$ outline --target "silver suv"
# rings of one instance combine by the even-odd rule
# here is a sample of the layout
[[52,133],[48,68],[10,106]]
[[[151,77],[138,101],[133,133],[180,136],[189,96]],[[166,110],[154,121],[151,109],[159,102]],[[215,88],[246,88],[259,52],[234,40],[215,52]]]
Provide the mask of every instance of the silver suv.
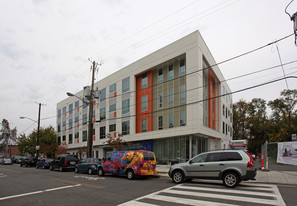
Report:
[[207,179],[214,179],[223,180],[224,185],[231,188],[236,186],[242,181],[251,180],[255,180],[256,172],[252,156],[247,152],[243,150],[225,150],[223,151],[214,151],[210,152],[202,153],[194,157],[190,160],[188,162],[176,164],[171,166],[168,173],[169,175],[175,183],[181,183],[186,180],[190,180],[194,178]]

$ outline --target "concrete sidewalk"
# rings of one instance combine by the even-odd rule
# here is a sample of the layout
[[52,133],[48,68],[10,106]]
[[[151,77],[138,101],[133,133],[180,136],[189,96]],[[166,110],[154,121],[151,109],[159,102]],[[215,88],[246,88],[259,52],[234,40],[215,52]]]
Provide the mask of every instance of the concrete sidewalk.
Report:
[[[276,184],[293,185],[297,185],[297,171],[263,171],[258,169],[257,171],[256,180],[251,180],[246,182],[251,183],[261,183]],[[158,175],[161,176],[167,177],[169,178],[168,174],[169,168],[170,170],[170,165],[157,165],[157,167]]]

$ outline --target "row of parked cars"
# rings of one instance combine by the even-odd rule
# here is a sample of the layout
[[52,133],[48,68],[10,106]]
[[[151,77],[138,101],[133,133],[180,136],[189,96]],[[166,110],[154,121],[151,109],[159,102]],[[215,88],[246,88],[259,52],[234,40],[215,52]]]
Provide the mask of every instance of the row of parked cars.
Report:
[[[156,158],[153,152],[140,150],[142,151],[120,151],[108,153],[107,157],[102,160],[95,158],[87,158],[79,161],[78,157],[76,155],[66,154],[62,154],[53,159],[39,159],[36,163],[33,157],[21,162],[19,166],[36,166],[36,168],[48,168],[51,170],[58,170],[61,172],[65,170],[73,170],[77,173],[85,173],[92,174],[97,173],[100,177],[107,173],[115,175],[124,175],[130,180],[135,178],[135,176],[149,176],[157,173],[156,168]],[[255,179],[257,171],[255,167],[253,158],[247,151],[241,150],[226,150],[222,151],[215,151],[202,153],[194,157],[187,162],[171,165],[168,175],[172,178],[173,182],[177,183],[181,183],[187,180],[191,180],[195,178],[204,179],[211,179],[222,180],[224,185],[231,188],[237,186],[242,181],[251,180]]]

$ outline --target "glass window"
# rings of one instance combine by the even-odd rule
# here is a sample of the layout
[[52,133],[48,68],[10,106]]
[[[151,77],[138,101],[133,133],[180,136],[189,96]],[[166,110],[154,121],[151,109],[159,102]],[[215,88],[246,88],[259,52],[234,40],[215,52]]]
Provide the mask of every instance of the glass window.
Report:
[[87,141],[87,130],[86,130],[84,131],[83,132],[82,136],[82,140],[83,142]]
[[95,118],[95,109],[93,112],[93,118]]
[[104,107],[105,108],[101,108],[100,111],[100,120],[102,120],[106,119],[106,108]]
[[141,120],[141,130],[142,132],[146,132],[147,130],[147,118],[145,118]]
[[83,109],[87,107],[87,98],[84,97],[83,100]]
[[158,129],[161,130],[163,129],[163,116],[159,116],[158,119]]
[[116,83],[115,83],[111,85],[110,84],[109,91],[110,93],[116,91]]
[[142,75],[142,83],[141,81],[142,87],[140,88],[144,89],[147,88],[147,84],[148,80],[147,74],[143,74],[145,75]]
[[62,141],[66,141],[66,136],[64,134],[62,137]]
[[186,114],[185,110],[181,110],[180,113],[180,126],[185,126],[186,124]]
[[242,156],[237,152],[224,152],[223,154],[222,152],[222,157],[224,161],[235,161],[242,160]]
[[168,116],[168,118],[169,128],[173,128],[174,126],[174,114],[172,113],[171,112]]
[[62,131],[61,130],[61,125],[62,124],[58,123],[58,132]]
[[73,104],[70,104],[69,107],[69,114],[72,114],[73,112]]
[[73,139],[72,134],[69,134],[68,144],[72,144],[73,143]]
[[124,93],[128,91],[129,91],[130,87],[130,77],[123,79],[122,82],[122,93]]
[[73,124],[73,120],[71,119],[69,119],[69,129],[71,129]]
[[58,112],[58,118],[61,118],[61,109],[59,109]]
[[163,92],[158,92],[158,107],[161,108],[163,107]]
[[205,162],[207,154],[202,154],[200,155],[199,155],[193,158],[191,161],[193,163]]
[[147,111],[147,107],[148,103],[147,101],[148,101],[147,97],[149,96],[145,95],[147,96],[142,96],[141,99],[141,111],[144,112],[142,111]]
[[163,81],[163,69],[159,69],[158,72],[158,83],[162,83]]
[[79,132],[76,132],[75,135],[75,139],[78,139],[79,137]]
[[116,103],[109,106],[109,112],[113,112],[116,111]]
[[223,122],[222,127],[222,132],[224,135],[225,131],[225,122]]
[[212,162],[221,161],[221,155],[223,154],[219,153],[210,153],[207,155],[206,162]]
[[100,102],[105,101],[106,97],[106,88],[102,89],[100,91]]
[[185,75],[185,60],[181,60],[180,63],[179,71],[179,75],[180,77]]
[[174,78],[174,73],[173,64],[171,64],[170,66],[169,64],[168,71],[168,80],[173,80]]
[[122,122],[122,135],[126,135],[130,134],[130,121],[129,120],[127,121]]
[[75,108],[78,108],[79,106],[79,101],[76,101],[75,104]]
[[185,84],[180,85],[180,89],[179,87],[180,91],[180,103],[186,102],[185,101],[186,92],[185,89]]
[[125,99],[127,100],[123,100],[122,103],[122,114],[125,114],[129,112],[130,110],[130,99]]
[[75,117],[75,123],[78,123],[79,121],[79,117],[77,117],[79,116]]
[[109,132],[115,132],[116,130],[116,124],[111,124],[113,125],[109,125]]
[[173,105],[174,103],[174,88],[169,88],[168,95],[168,105]]
[[66,121],[63,121],[63,127],[67,126],[66,125]]
[[66,107],[63,107],[63,114],[67,113],[66,112]]
[[85,125],[87,124],[87,114],[83,114],[82,119],[82,124]]
[[104,126],[102,127],[100,127],[100,139],[102,139],[106,138],[106,127]]

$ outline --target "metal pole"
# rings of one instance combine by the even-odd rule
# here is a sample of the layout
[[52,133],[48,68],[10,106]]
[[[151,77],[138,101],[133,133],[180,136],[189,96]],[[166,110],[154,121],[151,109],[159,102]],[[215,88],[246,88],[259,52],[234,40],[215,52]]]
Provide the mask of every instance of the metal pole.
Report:
[[37,132],[36,147],[36,159],[38,159],[39,149],[39,137],[40,123],[40,119],[41,107],[41,103],[39,103],[39,107],[38,120],[38,127]]
[[89,126],[88,130],[89,130],[88,134],[87,149],[87,157],[90,158],[93,156],[93,150],[92,152],[93,142],[93,119],[92,121],[93,115],[93,109],[94,89],[94,76],[96,68],[95,69],[96,65],[95,61],[93,61],[92,72],[92,78],[91,93],[91,97],[89,101]]

